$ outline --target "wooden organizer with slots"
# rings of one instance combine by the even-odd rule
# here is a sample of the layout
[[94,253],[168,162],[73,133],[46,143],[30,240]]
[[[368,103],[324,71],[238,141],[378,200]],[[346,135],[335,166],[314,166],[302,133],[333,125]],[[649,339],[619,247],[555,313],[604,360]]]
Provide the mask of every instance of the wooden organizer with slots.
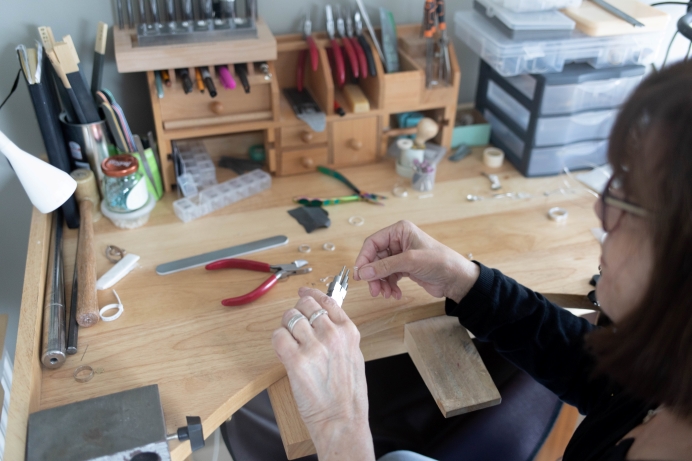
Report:
[[[168,49],[137,48],[133,43],[133,30],[115,31],[116,59],[120,72],[146,71],[162,165],[165,188],[169,191],[175,183],[171,141],[255,132],[261,136],[267,155],[267,168],[278,176],[312,172],[319,164],[337,168],[376,162],[384,156],[391,137],[413,132],[409,129],[396,129],[395,115],[402,112],[419,111],[440,123],[440,132],[433,141],[450,148],[461,75],[452,44],[450,48],[452,76],[450,84],[442,83],[428,90],[425,84],[425,44],[419,37],[420,25],[398,25],[397,30],[401,72],[386,74],[372,45],[378,76],[354,80],[369,100],[370,112],[350,113],[340,87],[334,83],[326,52],[330,44],[325,32],[312,33],[320,53],[318,70],[313,72],[306,61],[305,86],[326,115],[327,127],[324,132],[316,132],[296,117],[283,93],[283,89],[296,87],[296,64],[299,52],[308,47],[300,34],[273,36],[261,18],[258,22],[258,38],[232,41],[222,44],[197,44],[166,47]],[[172,87],[164,87],[164,97],[159,99],[155,83],[154,71],[166,69],[174,80],[176,68],[228,64],[247,63],[251,92],[247,95],[240,87],[226,91],[212,71],[218,95],[215,99],[196,91],[185,95],[180,82],[174,81]],[[259,68],[259,62],[267,62],[273,78],[266,80]],[[334,100],[347,112],[343,118],[334,112]],[[238,80],[231,64],[228,69]]]

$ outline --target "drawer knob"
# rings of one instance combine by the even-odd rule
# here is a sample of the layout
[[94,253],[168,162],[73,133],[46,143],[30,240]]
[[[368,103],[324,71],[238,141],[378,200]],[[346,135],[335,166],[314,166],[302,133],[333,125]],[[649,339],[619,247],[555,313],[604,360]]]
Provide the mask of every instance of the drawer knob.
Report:
[[310,157],[304,157],[302,158],[301,159],[301,165],[307,169],[313,168],[314,166],[314,160]]
[[303,131],[302,131],[300,136],[302,140],[304,143],[308,143],[312,141],[313,137],[313,134],[310,132],[306,130],[305,130]]
[[210,103],[210,110],[214,113],[218,115],[222,115],[224,111],[224,107],[222,103],[218,101],[213,101],[215,102]]
[[363,143],[360,141],[354,138],[349,141],[349,145],[352,149],[357,151],[361,149],[363,147]]

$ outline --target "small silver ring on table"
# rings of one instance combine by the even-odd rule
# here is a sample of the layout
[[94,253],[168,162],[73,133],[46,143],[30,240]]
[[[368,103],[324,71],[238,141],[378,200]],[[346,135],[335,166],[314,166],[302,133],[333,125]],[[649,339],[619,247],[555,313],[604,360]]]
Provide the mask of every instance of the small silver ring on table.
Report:
[[397,186],[393,188],[392,193],[397,197],[402,197],[400,198],[406,197],[408,196],[408,192],[406,188],[402,186]]
[[363,225],[365,221],[363,217],[359,216],[351,216],[348,221],[349,223],[350,224],[356,226],[361,226]]
[[328,242],[323,244],[323,249],[327,251],[335,251],[336,248],[334,244],[330,242]]
[[105,251],[105,255],[110,262],[115,263],[119,262],[127,253],[127,251],[118,247],[114,245],[108,245]]
[[289,321],[287,325],[287,328],[291,334],[292,336],[293,334],[293,330],[298,321],[302,319],[308,319],[302,314],[295,314]]
[[558,222],[565,222],[568,217],[568,212],[566,209],[559,207],[553,207],[548,211],[548,215],[551,220]]
[[[73,377],[76,381],[81,383],[85,383],[91,380],[94,375],[94,371],[92,367],[88,365],[81,365],[75,369],[73,373]],[[89,373],[83,376],[82,377],[83,372]]]
[[302,253],[309,253],[311,252],[311,248],[309,245],[305,244],[301,244],[298,248],[298,251]]
[[312,326],[315,320],[319,317],[324,314],[328,314],[328,311],[324,309],[321,309],[317,311],[310,316],[309,321],[310,325]]
[[[110,304],[103,307],[99,310],[99,315],[102,321],[109,322],[118,319],[122,314],[124,312],[124,308],[117,293],[114,289],[113,292],[118,302],[116,303]],[[114,314],[109,316],[105,316],[104,313],[113,309],[117,309],[117,312]]]

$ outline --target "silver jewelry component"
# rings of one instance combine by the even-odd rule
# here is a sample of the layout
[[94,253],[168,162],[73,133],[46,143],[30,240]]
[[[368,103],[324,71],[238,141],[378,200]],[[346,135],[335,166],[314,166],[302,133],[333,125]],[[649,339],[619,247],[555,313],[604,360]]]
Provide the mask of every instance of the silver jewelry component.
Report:
[[311,247],[309,245],[305,244],[301,244],[298,248],[298,251],[302,253],[308,253],[311,251]]
[[348,221],[349,223],[350,224],[356,226],[361,226],[363,225],[365,221],[363,217],[357,216],[351,216]]
[[568,212],[566,209],[559,207],[553,207],[548,211],[548,215],[550,219],[559,223],[565,222],[568,217]]
[[330,242],[328,242],[323,244],[323,249],[327,251],[335,251],[335,247],[336,248],[334,244]]
[[292,336],[293,334],[293,330],[297,322],[301,320],[302,319],[308,319],[302,314],[295,314],[289,321],[287,325],[287,328],[291,334]]
[[127,251],[118,247],[114,245],[108,245],[105,251],[105,255],[110,262],[115,263],[119,262],[127,253]]
[[328,314],[328,311],[324,309],[321,309],[317,311],[310,316],[309,321],[310,325],[312,326],[315,320],[320,316],[324,314]]

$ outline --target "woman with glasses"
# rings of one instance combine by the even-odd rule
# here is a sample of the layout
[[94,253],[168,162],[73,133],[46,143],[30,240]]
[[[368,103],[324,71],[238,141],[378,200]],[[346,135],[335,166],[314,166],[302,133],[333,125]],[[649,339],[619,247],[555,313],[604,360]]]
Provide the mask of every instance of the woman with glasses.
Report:
[[[613,327],[598,328],[564,310],[496,270],[468,260],[431,238],[410,222],[400,222],[367,237],[356,261],[354,279],[368,282],[371,296],[402,298],[397,281],[408,276],[434,297],[446,297],[446,315],[454,316],[481,341],[491,343],[498,352],[586,416],[576,430],[564,454],[563,461],[611,460],[692,460],[692,62],[678,64],[648,77],[635,91],[623,108],[611,132],[608,157],[614,174],[594,207],[607,234],[602,246],[601,275],[595,292],[602,310],[613,322]],[[372,439],[369,429],[367,392],[358,331],[347,315],[316,289],[301,288],[299,303],[283,317],[284,327],[274,332],[273,343],[278,356],[286,367],[297,405],[314,441],[320,460],[375,460]],[[322,309],[327,312],[310,322],[297,321],[290,333],[286,323],[300,312],[308,318]]]

